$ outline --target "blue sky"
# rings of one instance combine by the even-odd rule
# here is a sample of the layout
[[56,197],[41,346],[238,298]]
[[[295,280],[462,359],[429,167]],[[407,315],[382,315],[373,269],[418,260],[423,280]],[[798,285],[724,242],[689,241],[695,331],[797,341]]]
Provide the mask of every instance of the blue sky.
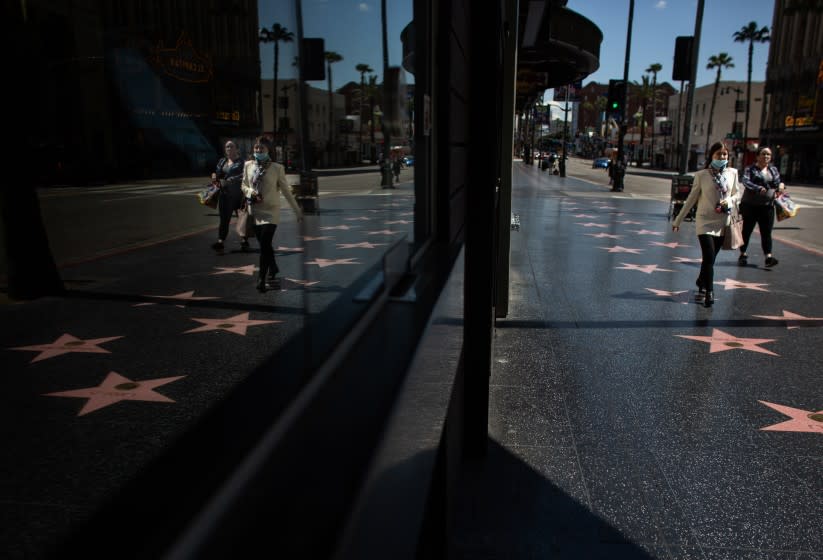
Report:
[[[380,0],[359,1],[355,0],[303,0],[302,5],[304,37],[320,37],[324,39],[324,49],[342,54],[343,60],[332,65],[333,88],[337,89],[350,81],[360,82],[360,75],[355,68],[360,63],[368,64],[382,83],[383,54],[382,49],[381,9]],[[412,0],[387,0],[387,30],[390,66],[400,66],[402,55],[401,32],[412,19]],[[258,10],[260,25],[270,29],[274,23],[279,23],[297,35],[297,26],[294,11],[294,0],[260,0]],[[279,78],[293,78],[294,71],[290,64],[296,55],[295,43],[281,44]],[[264,79],[271,79],[273,74],[273,44],[263,44],[261,50],[261,70]],[[308,82],[311,86],[326,88],[325,82]],[[406,83],[414,83],[414,77],[406,73]]]
[[[672,81],[675,37],[694,35],[697,7],[697,0],[635,0],[629,70],[629,82],[640,81],[646,68],[655,63],[660,63],[664,68],[658,75],[658,82],[667,81],[678,89],[680,82]],[[761,27],[771,27],[775,0],[705,0],[704,6],[696,83],[697,87],[713,83],[716,76],[716,70],[706,70],[709,56],[725,52],[732,57],[735,67],[722,70],[721,79],[746,81],[748,44],[734,41],[733,34],[753,20]],[[584,84],[593,81],[606,84],[610,78],[623,78],[629,6],[629,0],[569,0],[567,7],[589,19],[599,27],[603,34],[603,41],[601,45],[599,70],[583,80]],[[754,47],[752,81],[764,81],[769,43],[756,43]]]

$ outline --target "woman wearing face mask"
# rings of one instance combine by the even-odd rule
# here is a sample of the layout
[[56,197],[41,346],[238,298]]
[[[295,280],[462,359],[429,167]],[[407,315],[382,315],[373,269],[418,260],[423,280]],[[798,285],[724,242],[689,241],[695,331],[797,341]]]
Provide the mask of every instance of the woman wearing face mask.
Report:
[[693,206],[697,204],[695,224],[702,255],[702,261],[699,275],[696,282],[698,289],[698,297],[703,297],[704,307],[711,307],[714,302],[713,284],[715,279],[713,269],[716,257],[722,247],[725,226],[730,225],[730,211],[737,204],[742,193],[738,180],[737,170],[728,166],[729,152],[723,143],[717,142],[711,146],[705,168],[695,173],[692,188],[682,208],[672,223],[672,230],[677,232],[683,220]]
[[276,263],[272,243],[279,219],[280,211],[280,193],[284,196],[296,214],[298,223],[302,221],[303,214],[292,193],[286,179],[285,170],[282,165],[271,160],[271,141],[268,137],[262,136],[256,139],[253,148],[253,159],[245,164],[242,181],[242,190],[249,206],[250,218],[254,220],[256,237],[260,247],[259,274],[257,285],[258,291],[265,292],[267,279],[277,289],[279,282],[276,276],[279,269]]
[[743,174],[742,182],[744,190],[740,205],[740,212],[743,219],[743,244],[740,248],[739,265],[746,266],[748,257],[746,252],[755,224],[759,227],[762,251],[765,256],[765,267],[777,266],[778,260],[772,256],[772,232],[775,218],[774,199],[777,194],[785,190],[785,186],[781,181],[780,173],[776,166],[771,164],[772,153],[769,147],[761,147],[758,152],[756,162],[746,168]]

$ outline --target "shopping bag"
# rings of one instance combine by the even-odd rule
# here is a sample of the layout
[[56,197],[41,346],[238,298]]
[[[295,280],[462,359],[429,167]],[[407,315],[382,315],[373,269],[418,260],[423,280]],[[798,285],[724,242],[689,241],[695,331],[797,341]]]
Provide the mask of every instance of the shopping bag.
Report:
[[245,207],[238,210],[235,225],[235,229],[238,235],[243,238],[255,237],[255,222],[254,217],[250,215],[246,207]]
[[724,228],[723,249],[726,250],[736,250],[743,245],[743,237],[742,230],[743,224],[742,215],[741,217],[738,210],[735,206],[730,215],[730,224]]
[[788,193],[783,192],[774,199],[777,220],[780,221],[796,216],[798,210],[797,206]]
[[219,183],[215,182],[210,184],[200,191],[197,194],[200,204],[213,208],[217,208],[220,189]]

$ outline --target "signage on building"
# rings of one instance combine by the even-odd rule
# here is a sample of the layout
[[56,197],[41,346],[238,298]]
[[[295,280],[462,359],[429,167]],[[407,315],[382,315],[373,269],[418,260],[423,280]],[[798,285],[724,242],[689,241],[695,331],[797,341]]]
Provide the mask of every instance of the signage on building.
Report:
[[151,57],[152,63],[165,74],[178,80],[191,83],[207,83],[213,78],[213,65],[210,57],[201,54],[194,48],[191,40],[186,32],[182,30],[174,48],[165,48],[162,41],[152,50]]
[[566,94],[568,90],[568,102],[581,102],[582,79],[567,86],[559,86],[554,88],[554,95],[553,100],[566,102]]

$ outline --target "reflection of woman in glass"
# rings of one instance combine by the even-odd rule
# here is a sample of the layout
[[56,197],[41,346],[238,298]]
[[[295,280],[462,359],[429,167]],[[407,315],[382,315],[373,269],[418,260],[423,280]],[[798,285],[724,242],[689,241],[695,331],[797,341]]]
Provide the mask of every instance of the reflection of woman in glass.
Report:
[[[220,187],[218,202],[219,221],[218,240],[211,247],[220,254],[224,249],[224,241],[227,237],[229,224],[232,214],[242,206],[243,198],[240,186],[244,165],[234,141],[230,140],[225,143],[225,156],[218,161],[215,171],[211,177],[213,181],[219,181]],[[245,251],[249,246],[247,239],[242,236],[241,243],[241,249]]]
[[259,274],[257,285],[258,291],[265,292],[267,278],[274,289],[279,287],[279,280],[275,277],[279,269],[276,263],[272,243],[279,219],[280,211],[280,193],[284,196],[295,212],[298,222],[302,221],[303,214],[295,199],[287,182],[284,166],[271,160],[271,140],[267,137],[261,136],[256,139],[253,149],[253,159],[245,164],[242,181],[242,191],[246,198],[250,213],[255,223],[255,234],[260,247]]

